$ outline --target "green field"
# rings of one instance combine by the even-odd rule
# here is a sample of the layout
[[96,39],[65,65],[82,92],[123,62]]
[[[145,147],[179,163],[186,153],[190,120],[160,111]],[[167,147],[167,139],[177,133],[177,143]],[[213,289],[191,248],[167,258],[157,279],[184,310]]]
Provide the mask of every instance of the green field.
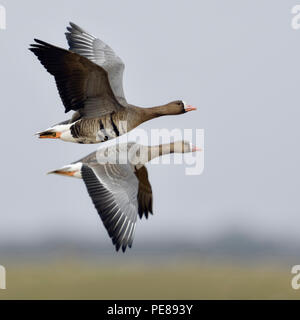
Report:
[[300,291],[293,290],[290,284],[292,276],[290,272],[290,267],[276,267],[271,263],[252,264],[221,263],[205,263],[197,261],[190,261],[186,263],[175,261],[169,262],[137,263],[133,262],[104,264],[98,261],[86,261],[78,259],[71,259],[66,261],[42,261],[31,264],[19,264],[15,262],[6,265],[7,273],[7,290],[0,290],[0,299],[300,299]]

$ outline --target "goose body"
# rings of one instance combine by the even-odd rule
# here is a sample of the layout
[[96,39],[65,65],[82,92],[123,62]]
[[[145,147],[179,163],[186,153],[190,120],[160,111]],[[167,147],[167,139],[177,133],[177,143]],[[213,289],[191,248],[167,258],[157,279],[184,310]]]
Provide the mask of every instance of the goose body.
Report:
[[192,152],[199,150],[187,142],[179,141],[167,145],[153,146],[149,147],[140,145],[134,143],[122,144],[101,149],[78,161],[50,173],[73,177],[83,179],[89,194],[110,237],[117,251],[121,248],[125,252],[126,248],[132,246],[137,217],[147,217],[153,213],[152,205],[153,201],[152,189],[145,164],[149,161],[164,154]]
[[165,105],[149,108],[143,108],[129,104],[125,98],[123,88],[123,80],[124,64],[111,48],[103,42],[71,22],[66,35],[69,45],[69,51],[35,39],[36,43],[31,45],[30,49],[37,57],[49,73],[54,76],[59,93],[65,108],[65,112],[75,111],[72,118],[37,134],[42,138],[60,139],[65,141],[79,143],[98,143],[115,138],[128,132],[144,122],[160,116],[181,114],[197,109],[180,100],[171,102]]

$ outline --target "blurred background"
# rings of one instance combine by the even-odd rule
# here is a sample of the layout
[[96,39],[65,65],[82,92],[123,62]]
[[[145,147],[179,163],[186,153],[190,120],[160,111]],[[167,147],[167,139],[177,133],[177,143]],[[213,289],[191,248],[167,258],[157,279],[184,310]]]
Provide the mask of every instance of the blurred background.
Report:
[[[0,31],[1,133],[0,263],[7,269],[7,290],[0,290],[0,299],[236,299],[299,299],[300,292],[291,288],[291,266],[300,263],[300,208],[299,193],[300,185],[299,116],[300,31],[291,27],[291,10],[298,1],[246,0],[158,1],[122,0],[102,1],[54,0],[50,2],[0,0],[0,4],[6,8],[7,28]],[[28,49],[34,37],[67,48],[64,33],[69,20],[74,22],[110,45],[126,64],[124,80],[125,94],[130,103],[147,107],[182,98],[199,109],[193,114],[158,119],[144,124],[143,128],[205,129],[205,169],[201,176],[185,176],[185,165],[148,165],[154,196],[154,216],[138,222],[133,248],[124,254],[116,253],[87,193],[82,181],[46,175],[48,171],[69,163],[95,150],[96,146],[71,144],[58,141],[39,141],[33,134],[66,118],[54,81]]]

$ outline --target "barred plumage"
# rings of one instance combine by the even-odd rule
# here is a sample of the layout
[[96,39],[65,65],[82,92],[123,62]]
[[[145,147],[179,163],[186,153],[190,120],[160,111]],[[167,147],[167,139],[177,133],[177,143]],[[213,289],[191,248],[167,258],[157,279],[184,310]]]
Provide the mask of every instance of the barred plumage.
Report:
[[65,112],[72,110],[76,111],[72,118],[58,125],[74,124],[71,128],[63,127],[64,131],[58,131],[58,126],[52,127],[43,132],[42,138],[58,138],[65,141],[81,143],[97,143],[113,139],[133,129],[144,122],[160,116],[181,114],[196,109],[186,105],[183,101],[175,101],[165,105],[151,108],[141,108],[127,103],[123,90],[123,78],[124,64],[111,48],[101,41],[71,22],[66,35],[70,48],[66,50],[52,45],[43,41],[35,39],[35,43],[31,45],[30,49],[37,57],[50,74],[54,76],[59,93],[65,108]]

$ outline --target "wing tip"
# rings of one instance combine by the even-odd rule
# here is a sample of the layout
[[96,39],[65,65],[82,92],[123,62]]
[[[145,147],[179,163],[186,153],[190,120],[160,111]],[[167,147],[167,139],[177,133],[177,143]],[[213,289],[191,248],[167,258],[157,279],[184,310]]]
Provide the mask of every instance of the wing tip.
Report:
[[148,217],[149,219],[150,215],[153,215],[153,211],[152,208],[146,208],[138,212],[138,214],[141,220],[144,216],[148,221]]
[[75,28],[78,27],[74,22],[70,21],[69,22],[70,27],[68,25],[68,28]]
[[[118,242],[114,244],[116,245],[115,246],[116,252],[119,252],[121,248],[121,244]],[[121,249],[123,250],[123,248]],[[124,252],[125,251],[123,251],[123,252]]]
[[73,31],[77,32],[75,31],[82,33],[86,33],[83,29],[73,22],[71,21],[69,21],[69,26],[67,26],[67,30],[72,33]]
[[36,38],[34,38],[35,43],[31,43],[29,47],[29,50],[34,51],[31,49],[34,49],[36,51],[42,49],[54,47],[52,45],[46,42]]
[[115,247],[116,252],[119,252],[121,248],[122,253],[125,253],[127,249],[127,247],[131,249],[132,247],[133,240],[130,241],[123,244],[121,243],[124,241],[116,242],[115,239],[112,239],[112,241]]

